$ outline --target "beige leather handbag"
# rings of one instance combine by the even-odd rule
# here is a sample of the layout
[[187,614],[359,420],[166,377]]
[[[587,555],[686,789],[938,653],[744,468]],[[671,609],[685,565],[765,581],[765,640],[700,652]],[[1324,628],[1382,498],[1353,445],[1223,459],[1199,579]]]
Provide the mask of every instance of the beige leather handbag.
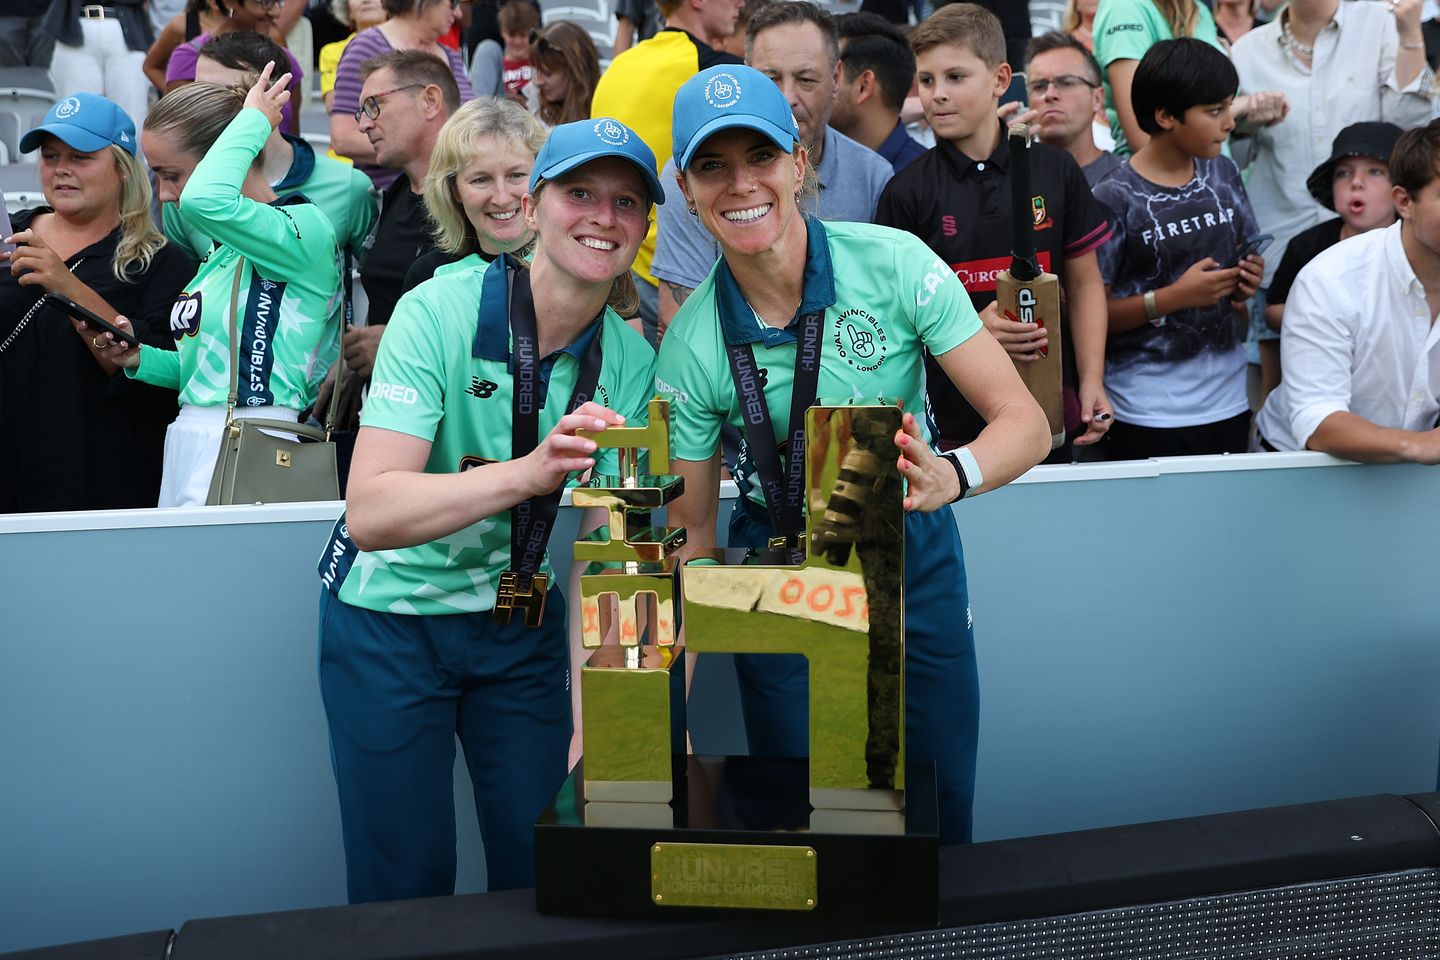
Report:
[[237,265],[230,301],[230,383],[226,406],[226,424],[207,499],[209,505],[247,504],[338,500],[339,493],[335,446],[331,438],[344,363],[340,363],[323,430],[294,422],[266,419],[234,418],[238,397],[238,301],[244,262],[242,257]]

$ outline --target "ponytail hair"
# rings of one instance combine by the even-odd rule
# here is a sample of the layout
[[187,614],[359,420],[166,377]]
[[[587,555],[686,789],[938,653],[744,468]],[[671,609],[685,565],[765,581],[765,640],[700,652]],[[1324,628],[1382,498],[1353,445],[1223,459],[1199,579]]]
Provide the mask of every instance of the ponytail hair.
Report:
[[[206,154],[241,110],[248,92],[241,86],[224,86],[208,83],[195,82],[184,85],[162,97],[149,112],[144,121],[144,130],[157,133],[171,133],[182,150],[198,159]],[[260,164],[263,152],[256,157],[255,163]]]

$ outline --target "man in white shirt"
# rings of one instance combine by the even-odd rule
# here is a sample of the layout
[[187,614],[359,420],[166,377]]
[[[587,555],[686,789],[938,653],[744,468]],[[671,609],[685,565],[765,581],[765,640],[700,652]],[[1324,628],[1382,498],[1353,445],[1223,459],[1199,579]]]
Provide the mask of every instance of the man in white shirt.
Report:
[[1401,135],[1391,154],[1390,165],[1398,223],[1342,241],[1319,255],[1300,271],[1287,303],[1282,336],[1283,381],[1270,395],[1257,419],[1257,447],[1272,450],[1313,449],[1356,461],[1440,463],[1440,348],[1440,330],[1435,323],[1440,301],[1440,119]]
[[[1329,218],[1329,214],[1306,191],[1307,174],[1328,157],[1332,142],[1342,129],[1361,121],[1388,121],[1404,129],[1428,122],[1434,114],[1434,74],[1425,62],[1419,0],[1389,3],[1336,0],[1293,0],[1273,22],[1248,32],[1236,42],[1230,55],[1240,78],[1241,94],[1278,90],[1288,101],[1289,115],[1280,122],[1248,132],[1243,125],[1237,135],[1249,135],[1247,188],[1260,229],[1276,238],[1266,255],[1267,266],[1259,293],[1253,299],[1248,351],[1251,364],[1262,364],[1266,392],[1273,386],[1279,362],[1272,333],[1263,321],[1266,293],[1291,238]],[[1237,146],[1237,160],[1246,149]]]

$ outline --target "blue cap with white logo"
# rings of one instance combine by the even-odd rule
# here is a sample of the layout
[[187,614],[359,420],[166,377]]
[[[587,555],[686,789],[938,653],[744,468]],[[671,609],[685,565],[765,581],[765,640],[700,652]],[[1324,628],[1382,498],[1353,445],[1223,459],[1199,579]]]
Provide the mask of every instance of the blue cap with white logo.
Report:
[[685,82],[676,93],[673,110],[672,137],[677,168],[684,170],[701,144],[709,137],[722,130],[738,127],[754,130],[766,136],[787,153],[792,151],[798,135],[798,127],[787,99],[772,80],[753,68],[742,65],[722,65],[703,70]]
[[553,128],[536,158],[530,183],[532,193],[540,180],[554,180],[594,159],[612,156],[627,160],[639,168],[644,177],[653,203],[664,203],[664,193],[657,176],[654,153],[634,131],[618,120],[602,117],[560,125]]
[[98,151],[111,144],[121,147],[133,156],[136,152],[136,134],[134,122],[119,105],[102,96],[82,92],[62,99],[51,107],[39,126],[27,132],[19,142],[20,151],[27,153],[38,148],[45,133],[53,135],[74,149],[86,153]]

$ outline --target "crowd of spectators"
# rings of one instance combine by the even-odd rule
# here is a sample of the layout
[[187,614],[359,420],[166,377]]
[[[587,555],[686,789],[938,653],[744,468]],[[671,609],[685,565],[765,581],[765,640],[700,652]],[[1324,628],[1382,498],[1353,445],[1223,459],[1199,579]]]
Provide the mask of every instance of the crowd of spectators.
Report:
[[[342,438],[355,433],[386,322],[402,295],[453,264],[526,250],[532,239],[521,209],[535,155],[552,127],[607,116],[628,125],[655,154],[664,193],[634,264],[634,325],[657,349],[678,309],[711,271],[722,249],[681,189],[671,145],[672,103],[684,81],[709,67],[746,64],[773,80],[787,101],[811,167],[799,209],[822,220],[872,222],[915,234],[958,275],[988,331],[1020,366],[1041,360],[1055,332],[999,314],[994,294],[1017,228],[1035,230],[1041,265],[1061,279],[1065,439],[1049,462],[1313,448],[1358,460],[1440,460],[1440,366],[1430,358],[1440,294],[1440,139],[1434,65],[1440,58],[1440,6],[1430,0],[990,0],[975,3],[866,0],[849,13],[798,0],[618,0],[612,32],[551,16],[528,0],[107,0],[15,0],[0,17],[0,67],[46,70],[56,102],[24,139],[45,203],[11,213],[14,250],[0,274],[0,438],[13,453],[0,470],[0,512],[161,504],[162,442],[176,411],[204,403],[175,378],[124,373],[150,351],[185,350],[200,282],[236,237],[233,225],[185,214],[181,185],[142,142],[162,103],[170,126],[204,114],[213,144],[269,62],[289,86],[274,130],[247,132],[257,151],[238,191],[294,227],[293,204],[311,204],[331,229],[339,289],[315,281],[312,339],[285,401],[302,418],[340,382]],[[926,381],[942,447],[964,447],[985,424],[930,358]],[[108,347],[39,299],[53,292],[134,324],[140,351]],[[1029,123],[1034,222],[1012,223],[1009,123]],[[234,90],[234,99],[190,95],[186,111],[167,101],[192,83]],[[195,168],[211,143],[168,144],[155,140]],[[304,136],[300,117],[310,97],[329,122]],[[305,263],[328,256],[312,237],[291,251]]]

